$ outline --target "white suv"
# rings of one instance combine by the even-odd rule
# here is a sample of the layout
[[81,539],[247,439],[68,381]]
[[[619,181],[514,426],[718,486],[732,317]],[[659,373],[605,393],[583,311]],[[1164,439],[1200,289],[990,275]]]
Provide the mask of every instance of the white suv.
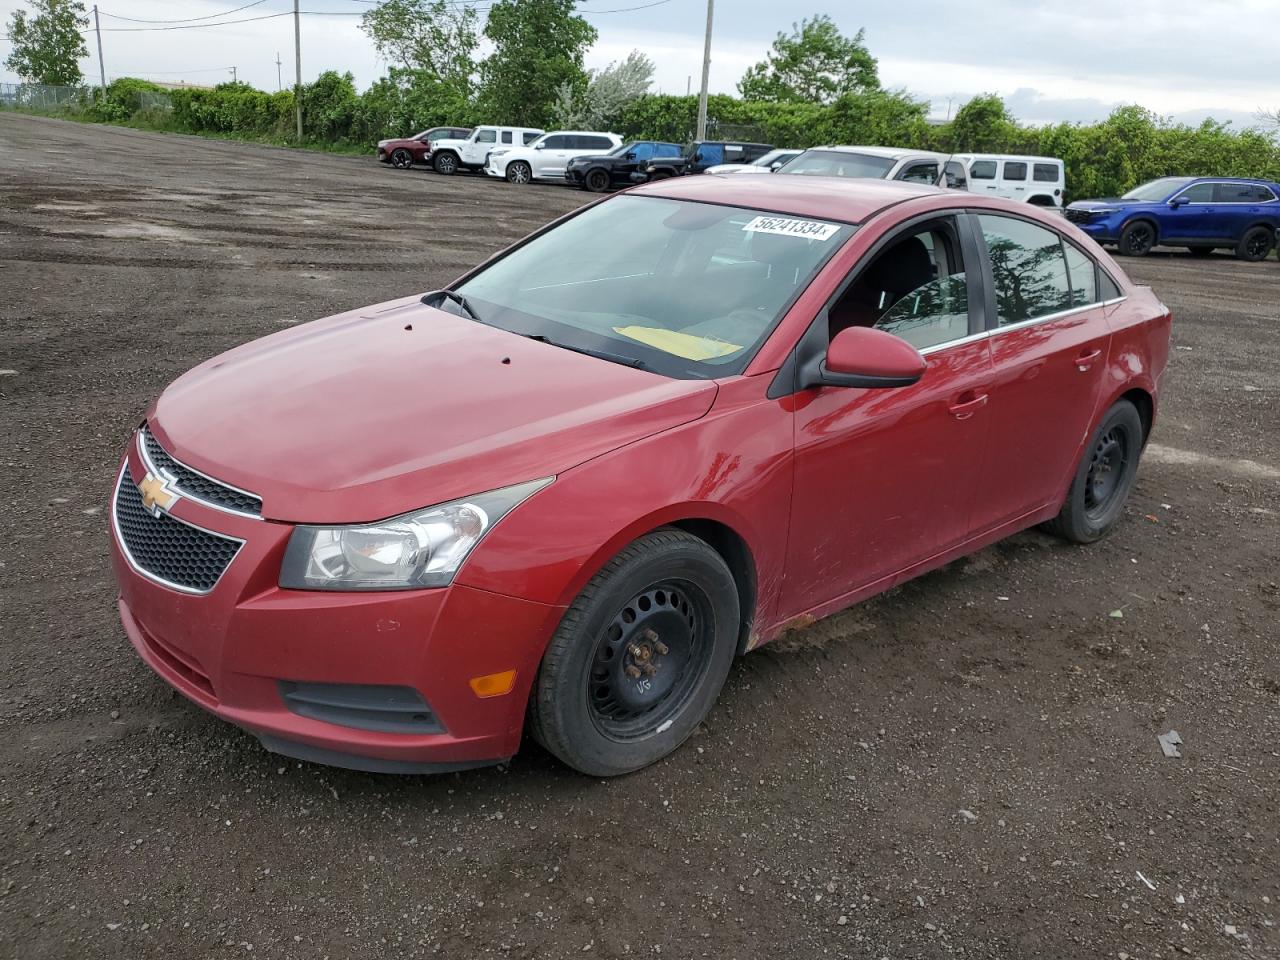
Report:
[[564,179],[567,166],[571,158],[607,153],[620,146],[623,141],[619,135],[612,133],[581,131],[556,131],[542,135],[527,146],[510,148],[500,147],[490,152],[485,171],[489,176],[502,177],[512,184],[525,184],[537,179]]
[[490,153],[494,150],[529,144],[542,135],[543,131],[539,129],[501,126],[481,126],[475,128],[467,139],[453,139],[433,140],[430,144],[431,165],[438,174],[451,175],[461,170],[480,170],[486,165]]
[[1040,206],[1062,208],[1065,187],[1064,162],[1056,158],[1032,156],[985,154],[963,154],[953,159],[963,165],[963,176],[956,183],[956,171],[948,164],[948,185],[973,192],[995,195]]
[[777,172],[789,174],[885,179],[933,184],[938,180],[940,165],[948,159],[947,155],[930,151],[864,146],[821,146],[807,150],[781,167]]

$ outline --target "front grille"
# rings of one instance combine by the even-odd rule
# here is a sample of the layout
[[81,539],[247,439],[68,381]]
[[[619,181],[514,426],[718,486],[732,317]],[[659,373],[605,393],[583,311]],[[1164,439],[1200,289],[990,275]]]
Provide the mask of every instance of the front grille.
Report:
[[261,516],[261,500],[256,496],[233,488],[212,479],[175,460],[161,445],[145,426],[140,431],[144,451],[152,467],[169,474],[173,479],[173,485],[180,494],[215,507],[255,516]]
[[1064,213],[1068,221],[1075,223],[1088,223],[1092,218],[1092,213],[1089,211],[1072,209],[1068,208]]
[[212,589],[241,546],[241,541],[214,534],[186,524],[165,513],[155,516],[144,506],[141,494],[127,468],[121,472],[114,504],[115,524],[121,542],[134,566],[141,571],[162,582],[188,592],[205,593]]

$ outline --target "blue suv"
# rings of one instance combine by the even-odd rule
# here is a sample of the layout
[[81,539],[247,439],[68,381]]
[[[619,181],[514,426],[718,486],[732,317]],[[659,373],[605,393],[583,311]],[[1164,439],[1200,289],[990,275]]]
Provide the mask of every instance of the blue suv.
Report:
[[1232,248],[1239,259],[1250,261],[1264,260],[1276,242],[1276,231],[1280,226],[1280,185],[1262,179],[1166,177],[1139,186],[1119,198],[1072,202],[1065,211],[1066,217],[1100,243],[1113,245],[1123,255],[1144,256],[1156,245],[1188,247],[1194,255],[1208,255],[1216,248]]

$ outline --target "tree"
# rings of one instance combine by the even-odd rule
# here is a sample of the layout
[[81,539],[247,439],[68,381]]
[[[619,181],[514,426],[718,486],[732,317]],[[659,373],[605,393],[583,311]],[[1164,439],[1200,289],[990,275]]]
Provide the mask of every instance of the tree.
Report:
[[481,65],[483,112],[494,122],[539,126],[544,126],[551,122],[558,91],[566,82],[576,95],[587,88],[588,77],[583,68],[583,53],[597,38],[597,31],[584,19],[574,14],[575,0],[497,0],[490,9],[484,34],[495,46],[494,52]]
[[865,45],[865,31],[860,29],[852,39],[843,35],[828,15],[819,15],[794,25],[790,35],[779,32],[767,58],[748,69],[737,87],[746,100],[781,101],[806,101],[827,104],[846,94],[869,93],[879,88],[877,62]]
[[81,32],[90,25],[82,0],[30,0],[35,14],[29,17],[26,10],[15,10],[6,29],[13,48],[4,65],[29,82],[48,85],[77,86],[84,80],[78,61],[88,55],[88,47]]
[[1005,152],[1016,129],[1016,123],[1008,113],[1002,98],[996,94],[977,95],[960,107],[950,125],[951,148],[956,151],[973,152]]
[[474,7],[445,0],[384,0],[361,17],[361,28],[371,39],[380,55],[404,71],[427,75],[442,85],[468,95],[476,70],[474,55],[479,43],[478,17]]
[[633,50],[624,60],[597,71],[588,71],[589,80],[584,89],[576,89],[572,81],[564,81],[558,88],[552,116],[555,125],[562,128],[593,129],[609,129],[615,124],[627,106],[647,93],[651,85],[655,67],[652,61],[638,50]]

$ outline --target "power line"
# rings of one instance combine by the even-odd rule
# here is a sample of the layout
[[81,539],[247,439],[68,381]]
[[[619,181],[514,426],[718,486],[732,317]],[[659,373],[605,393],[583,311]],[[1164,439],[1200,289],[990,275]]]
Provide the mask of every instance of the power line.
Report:
[[129,22],[148,24],[181,24],[214,19],[254,7],[266,2],[266,0],[255,0],[242,6],[212,14],[196,17],[180,19],[162,20],[139,19],[110,13],[106,11],[100,11],[102,16]]
[[636,6],[603,10],[582,10],[583,13],[597,14],[629,12],[658,6],[672,1],[670,0],[652,0],[654,1]]
[[263,15],[235,20],[210,23],[193,23],[181,25],[166,26],[103,28],[103,32],[144,32],[167,31],[225,26],[289,16],[293,13],[285,12]]

